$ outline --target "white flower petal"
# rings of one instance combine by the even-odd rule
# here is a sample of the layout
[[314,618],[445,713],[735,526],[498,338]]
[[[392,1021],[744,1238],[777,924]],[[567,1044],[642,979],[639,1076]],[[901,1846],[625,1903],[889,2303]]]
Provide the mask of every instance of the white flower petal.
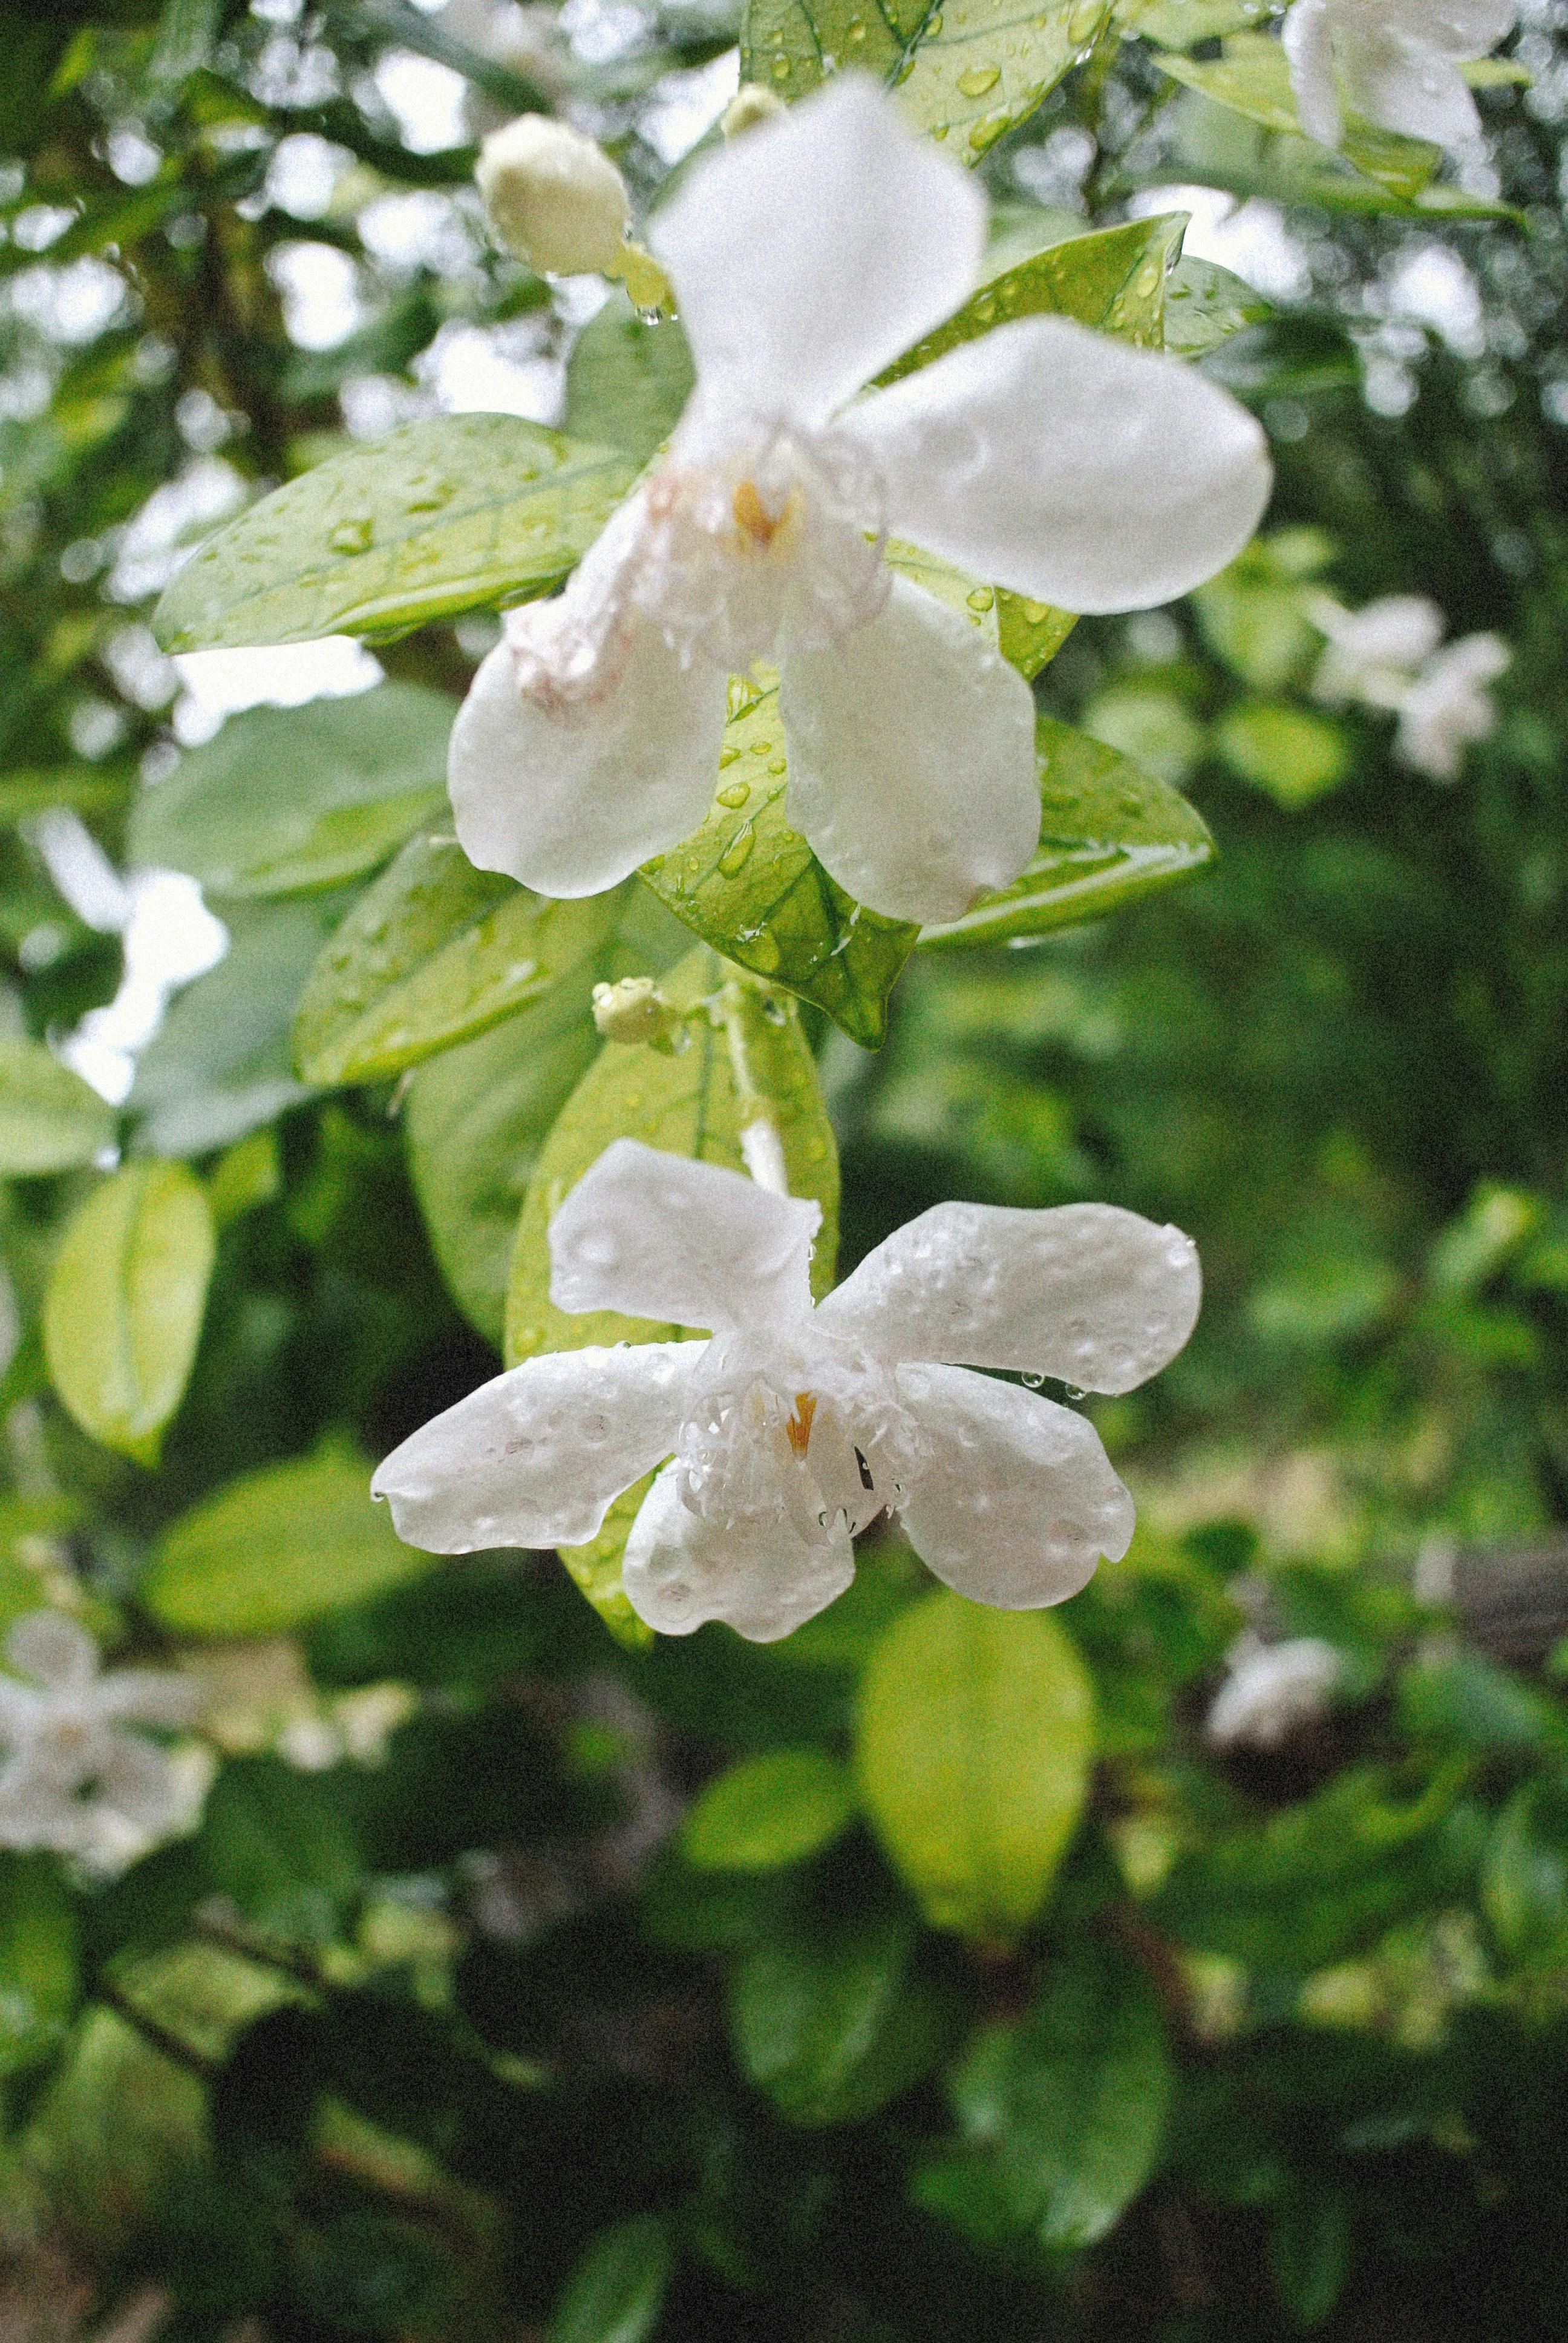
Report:
[[98,1671],[99,1653],[96,1642],[84,1627],[57,1609],[41,1609],[19,1618],[10,1631],[6,1647],[11,1662],[20,1671],[55,1690],[79,1691],[91,1684]]
[[1427,42],[1403,38],[1390,30],[1342,45],[1343,84],[1350,104],[1359,115],[1393,132],[1448,147],[1462,146],[1481,136],[1481,123],[1474,99],[1453,61]]
[[649,224],[648,242],[670,276],[697,364],[699,401],[820,424],[862,384],[962,304],[977,280],[985,236],[986,198],[969,173],[909,128],[869,76],[846,73],[777,122],[756,128],[696,168]]
[[1306,135],[1328,146],[1337,146],[1344,128],[1335,89],[1332,36],[1334,26],[1329,0],[1296,0],[1285,17],[1282,34],[1298,117]]
[[97,1799],[151,1836],[164,1835],[181,1815],[183,1805],[178,1777],[166,1754],[154,1744],[129,1734],[116,1735],[95,1774]]
[[597,893],[618,882],[651,856],[674,847],[701,823],[711,803],[725,719],[724,679],[707,665],[684,668],[650,619],[629,607],[618,621],[622,632],[592,687],[580,696],[526,694],[518,688],[516,653],[505,639],[481,663],[452,729],[447,779],[459,843],[477,868],[504,871],[544,894],[568,898]]
[[1195,1323],[1201,1295],[1197,1250],[1183,1233],[1113,1205],[1088,1202],[1037,1211],[954,1202],[935,1206],[889,1236],[819,1308],[821,1330],[859,1341],[880,1359],[930,1360],[1050,1375],[1080,1389],[1121,1393],[1146,1381],[1181,1350]]
[[777,1517],[719,1526],[689,1511],[679,1496],[675,1467],[661,1473],[640,1508],[628,1539],[623,1564],[624,1590],[640,1618],[661,1634],[686,1634],[710,1619],[723,1620],[748,1641],[769,1642],[788,1634],[840,1594],[853,1580],[853,1549],[841,1518],[836,1518],[819,1540],[807,1541],[789,1520],[781,1491]]
[[1382,0],[1382,14],[1389,25],[1410,39],[1425,44],[1457,60],[1468,60],[1486,54],[1509,34],[1518,17],[1514,0]]
[[932,1459],[903,1511],[904,1526],[911,1545],[936,1575],[968,1598],[1003,1608],[1026,1609],[1060,1602],[1079,1591],[1091,1577],[1101,1556],[1116,1562],[1126,1553],[1134,1527],[1133,1501],[1113,1471],[1095,1430],[1085,1419],[1045,1399],[960,1368],[918,1363],[898,1370],[899,1394],[933,1442]]
[[40,1695],[33,1686],[23,1684],[8,1674],[0,1674],[0,1747],[7,1747],[26,1738],[33,1728],[40,1709]]
[[388,1498],[398,1536],[429,1552],[465,1553],[498,1546],[547,1546],[584,1543],[595,1535],[613,1498],[673,1451],[698,1345],[666,1343],[615,1349],[591,1348],[539,1356],[496,1378],[421,1428],[387,1457],[372,1480],[372,1493]]
[[551,1300],[571,1313],[604,1309],[706,1329],[763,1325],[803,1318],[811,1307],[809,1280],[811,1244],[822,1217],[817,1202],[773,1193],[736,1172],[621,1139],[608,1146],[558,1207],[550,1222]]
[[1027,683],[966,617],[897,576],[882,614],[824,649],[790,653],[784,661],[779,700],[789,768],[787,813],[832,877],[859,901],[891,916],[930,923],[958,918],[981,889],[1004,886],[1022,870],[1038,842],[1040,818],[1032,697]]
[[1068,609],[1087,613],[1123,610],[1166,602],[1211,577],[1244,546],[1261,516],[1272,481],[1265,438],[1257,422],[1236,399],[1190,365],[1162,353],[1133,347],[1070,320],[1053,317],[1015,320],[953,350],[848,411],[841,423],[870,449],[887,481],[889,527],[980,577]]
[[190,1678],[166,1672],[119,1668],[104,1675],[95,1690],[95,1704],[101,1716],[177,1728],[189,1725],[201,1705],[201,1687]]

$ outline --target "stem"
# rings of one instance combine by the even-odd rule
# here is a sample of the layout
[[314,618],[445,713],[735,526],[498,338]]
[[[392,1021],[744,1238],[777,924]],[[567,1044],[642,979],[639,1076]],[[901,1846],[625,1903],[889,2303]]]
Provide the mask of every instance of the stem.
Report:
[[747,1170],[756,1184],[783,1196],[789,1193],[787,1166],[772,1105],[754,1079],[749,1051],[749,1014],[755,1007],[755,992],[737,981],[729,981],[720,990],[719,1004],[725,1028],[740,1121],[739,1144]]
[[114,1984],[100,1979],[95,1989],[96,1999],[133,2029],[152,2048],[177,2066],[206,2082],[210,2080],[216,2070],[214,2062],[126,1998]]

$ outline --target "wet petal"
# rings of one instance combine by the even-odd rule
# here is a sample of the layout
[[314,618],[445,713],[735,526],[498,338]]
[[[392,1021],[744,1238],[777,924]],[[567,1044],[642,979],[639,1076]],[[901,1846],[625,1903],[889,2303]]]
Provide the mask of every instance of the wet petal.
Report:
[[1306,135],[1326,145],[1337,146],[1343,126],[1335,87],[1331,0],[1296,0],[1285,17],[1282,34],[1298,117]]
[[666,1343],[615,1349],[591,1348],[539,1356],[496,1378],[417,1431],[384,1461],[372,1481],[372,1493],[389,1499],[397,1532],[409,1544],[437,1553],[463,1553],[499,1546],[548,1546],[586,1542],[596,1534],[612,1499],[674,1450],[687,1385],[701,1345]]
[[93,1636],[75,1620],[55,1609],[41,1609],[18,1619],[9,1633],[6,1647],[10,1661],[18,1670],[55,1690],[80,1691],[91,1684],[99,1668],[99,1649]]
[[821,1331],[849,1336],[880,1358],[930,1360],[1050,1375],[1081,1389],[1112,1393],[1130,1391],[1162,1367],[1186,1343],[1201,1300],[1197,1249],[1182,1232],[1113,1205],[1088,1202],[1037,1211],[947,1202],[907,1222],[873,1251],[818,1309]]
[[1267,501],[1272,476],[1262,430],[1234,397],[1190,365],[1160,352],[1138,349],[1062,317],[1034,317],[1001,326],[857,405],[841,422],[872,451],[887,483],[890,528],[984,578],[1070,610],[1090,613],[1141,608],[1171,599],[1215,574],[1251,538]]
[[1345,39],[1342,48],[1344,89],[1352,107],[1365,118],[1396,133],[1450,147],[1464,146],[1481,136],[1480,116],[1473,97],[1452,59],[1424,40],[1400,37],[1396,32],[1380,29],[1370,37]]
[[921,1363],[900,1368],[900,1394],[933,1443],[932,1460],[904,1510],[903,1523],[911,1545],[936,1575],[972,1601],[1021,1610],[1060,1602],[1079,1591],[1092,1575],[1101,1557],[1116,1562],[1126,1553],[1135,1523],[1132,1499],[1112,1469],[1094,1428],[1082,1417],[1041,1397],[960,1369]]
[[672,279],[698,368],[698,401],[820,424],[861,385],[963,303],[976,282],[984,243],[986,203],[966,170],[912,133],[869,76],[845,73],[777,122],[756,128],[695,168],[648,225],[648,243]]
[[779,1195],[733,1170],[668,1153],[624,1138],[608,1147],[558,1209],[550,1222],[551,1300],[572,1313],[603,1309],[705,1329],[756,1326],[802,1318],[810,1309],[809,1277],[811,1244],[822,1217],[814,1202]]
[[628,1542],[623,1567],[624,1590],[640,1617],[661,1634],[686,1634],[710,1619],[723,1620],[748,1640],[769,1643],[789,1634],[843,1593],[853,1579],[853,1549],[840,1517],[814,1540],[807,1540],[789,1517],[782,1491],[776,1517],[743,1520],[723,1528],[689,1511],[680,1498],[675,1467],[661,1473],[640,1509]]
[[1038,841],[1040,815],[1034,744],[1034,705],[1029,686],[968,618],[898,576],[881,615],[824,649],[789,654],[779,690],[789,773],[787,813],[832,877],[858,900],[890,916],[932,923],[958,918],[982,889],[1005,886],[1024,868]]
[[514,642],[503,639],[482,661],[452,729],[447,779],[459,843],[477,868],[503,871],[547,895],[577,898],[614,886],[653,854],[668,850],[702,823],[711,802],[725,718],[724,679],[705,664],[684,669],[651,620],[628,605],[591,679],[580,688],[521,687]]

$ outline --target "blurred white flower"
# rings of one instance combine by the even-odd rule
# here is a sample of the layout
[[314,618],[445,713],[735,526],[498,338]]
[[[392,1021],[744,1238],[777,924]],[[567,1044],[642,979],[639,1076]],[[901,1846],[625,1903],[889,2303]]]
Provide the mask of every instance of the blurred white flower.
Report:
[[1480,116],[1459,65],[1486,55],[1512,29],[1517,14],[1513,0],[1293,0],[1282,30],[1300,122],[1309,136],[1337,146],[1345,130],[1341,98],[1351,111],[1386,129],[1447,147],[1462,146],[1480,136]]
[[1298,1638],[1270,1645],[1250,1632],[1239,1637],[1227,1654],[1228,1677],[1214,1698],[1205,1724],[1205,1737],[1214,1748],[1251,1747],[1270,1751],[1281,1747],[1302,1727],[1325,1715],[1344,1665],[1335,1647],[1316,1637]]
[[1458,639],[1430,659],[1402,702],[1394,752],[1404,763],[1437,780],[1451,781],[1457,778],[1465,747],[1490,735],[1496,723],[1496,707],[1486,687],[1499,678],[1511,662],[1508,646],[1495,634],[1482,633]]
[[172,1674],[130,1669],[101,1673],[98,1646],[85,1629],[59,1611],[40,1610],[17,1620],[7,1639],[6,1654],[17,1674],[0,1675],[0,1845],[19,1849],[45,1848],[74,1856],[94,1871],[116,1871],[193,1818],[189,1785],[170,1753],[129,1726],[139,1723],[176,1729],[189,1725],[198,1698],[190,1682]]
[[568,1195],[550,1223],[551,1298],[568,1312],[607,1310],[713,1330],[711,1340],[542,1354],[497,1378],[413,1435],[382,1464],[373,1482],[407,1541],[436,1552],[578,1544],[595,1536],[614,1497],[662,1463],[625,1549],[624,1584],[634,1608],[658,1631],[682,1634],[716,1617],[757,1642],[783,1636],[840,1594],[853,1577],[852,1536],[885,1508],[901,1510],[910,1542],[938,1577],[975,1601],[1020,1609],[1061,1601],[1088,1582],[1101,1556],[1120,1560],[1133,1532],[1133,1505],[1090,1423],[1070,1409],[970,1369],[1007,1369],[1109,1393],[1132,1390],[1175,1356],[1195,1323],[1201,1287],[1195,1248],[1181,1232],[1112,1206],[1084,1203],[1036,1212],[948,1202],[924,1213],[877,1247],[845,1282],[814,1309],[808,1272],[819,1207],[752,1183],[738,1172],[616,1141]]
[[696,362],[697,387],[662,464],[612,519],[558,598],[507,614],[503,641],[483,661],[453,732],[448,772],[458,835],[470,860],[556,897],[598,893],[699,828],[713,799],[729,676],[778,659],[790,821],[856,900],[895,917],[940,922],[1018,875],[1039,841],[1032,694],[978,626],[883,563],[890,529],[987,581],[1078,612],[1129,609],[1169,600],[1212,574],[1251,537],[1270,488],[1270,462],[1259,427],[1231,396],[1191,367],[1052,316],[1010,321],[859,400],[853,395],[958,308],[976,287],[985,238],[985,199],[972,175],[910,130],[868,77],[844,73],[801,105],[698,164],[648,226],[648,239],[671,282]]

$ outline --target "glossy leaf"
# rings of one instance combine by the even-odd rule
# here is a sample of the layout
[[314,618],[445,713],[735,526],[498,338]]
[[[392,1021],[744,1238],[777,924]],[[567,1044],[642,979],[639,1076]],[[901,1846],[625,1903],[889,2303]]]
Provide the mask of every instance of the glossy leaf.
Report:
[[335,1449],[246,1473],[176,1520],[161,1536],[139,1591],[144,1604],[161,1624],[177,1633],[223,1637],[274,1634],[292,1630],[343,1604],[357,1602],[431,1566],[430,1558],[397,1540],[388,1513],[369,1497],[370,1465],[364,1459]]
[[642,2215],[618,2225],[596,2237],[570,2276],[548,2326],[549,2343],[642,2343],[657,2325],[671,2273],[672,2257],[665,2224],[654,2215]]
[[554,590],[590,544],[632,482],[635,468],[615,449],[583,446],[514,416],[468,413],[402,425],[367,447],[327,459],[259,501],[206,541],[168,587],[154,619],[158,640],[168,650],[294,642],[341,632],[374,638],[392,634],[474,608],[527,600]]
[[51,1382],[72,1417],[91,1437],[148,1465],[156,1462],[165,1428],[179,1406],[195,1360],[216,1253],[212,1212],[204,1185],[179,1162],[143,1161],[118,1170],[85,1199],[67,1225],[52,1269],[42,1317],[45,1347]]
[[1236,275],[1211,261],[1182,256],[1168,274],[1164,288],[1163,347],[1190,359],[1200,358],[1234,335],[1272,316],[1272,304]]
[[1010,126],[1026,118],[1090,49],[1110,16],[1110,0],[1051,0],[1024,7],[1015,0],[977,0],[979,4],[936,9],[920,0],[900,0],[872,12],[852,0],[749,0],[742,30],[742,78],[761,82],[791,103],[839,66],[857,65],[893,83],[915,126],[951,142],[951,149],[963,162],[976,162]]
[[595,1538],[583,1544],[558,1548],[560,1560],[573,1581],[619,1644],[630,1651],[651,1650],[658,1638],[633,1609],[622,1584],[622,1561],[632,1525],[656,1475],[651,1472],[615,1497]]
[[854,1040],[874,1048],[885,1036],[887,995],[918,937],[917,928],[860,907],[832,880],[784,816],[787,770],[776,681],[733,681],[717,794],[708,820],[679,848],[644,865],[640,876],[676,916],[729,959],[822,1008]]
[[1159,2154],[1171,2089],[1171,2071],[1159,2002],[1146,1975],[1129,1954],[1108,1943],[1082,1944],[1049,1972],[1041,1993],[1025,2017],[982,2032],[953,2079],[953,2100],[966,2136],[984,2158],[1014,2218],[1049,2248],[1084,2247],[1104,2237],[1150,2176]]
[[88,1164],[115,1142],[116,1112],[91,1087],[41,1043],[10,1034],[0,1037],[0,1176],[25,1176],[54,1172]]
[[665,317],[649,323],[636,312],[624,291],[617,288],[578,336],[567,367],[566,423],[574,437],[620,451],[640,464],[646,463],[671,433],[693,387],[696,373],[684,330],[678,319]]
[[959,920],[922,931],[921,949],[996,942],[1042,934],[1099,916],[1204,868],[1214,857],[1213,840],[1201,817],[1178,792],[1112,749],[1042,713],[1036,719],[1042,807],[1041,841],[1025,871],[1007,889],[983,895]]
[[908,2089],[934,2066],[948,2045],[943,2002],[914,1968],[918,1933],[905,1914],[890,1911],[798,1920],[778,1928],[742,1959],[732,1976],[729,1997],[730,2034],[740,2069],[789,2122],[812,2127],[862,2121]]
[[366,693],[292,709],[257,708],[231,718],[213,740],[187,752],[171,777],[146,793],[134,810],[129,835],[133,860],[189,871],[218,897],[246,899],[322,890],[377,868],[415,828],[444,809],[447,744],[457,705],[447,695],[408,684],[387,683]]
[[750,1872],[773,1870],[805,1860],[841,1835],[852,1817],[856,1803],[853,1781],[839,1761],[817,1749],[778,1749],[741,1762],[707,1785],[686,1813],[679,1842],[687,1861],[700,1869]]
[[1119,30],[1127,35],[1138,35],[1168,47],[1186,49],[1245,28],[1269,17],[1272,0],[1114,0],[1113,15]]
[[558,902],[535,896],[506,878],[476,870],[452,837],[424,832],[413,838],[353,909],[319,959],[301,999],[294,1027],[294,1060],[303,1079],[317,1085],[382,1079],[467,1040],[540,998],[603,946],[618,915],[615,895]]
[[1083,1803],[1093,1747],[1093,1696],[1090,1679],[1067,1634],[1047,1613],[990,1610],[943,1589],[904,1611],[878,1646],[865,1673],[856,1761],[863,1802],[890,1856],[934,1925],[981,1941],[1010,1942],[1041,1910]]

